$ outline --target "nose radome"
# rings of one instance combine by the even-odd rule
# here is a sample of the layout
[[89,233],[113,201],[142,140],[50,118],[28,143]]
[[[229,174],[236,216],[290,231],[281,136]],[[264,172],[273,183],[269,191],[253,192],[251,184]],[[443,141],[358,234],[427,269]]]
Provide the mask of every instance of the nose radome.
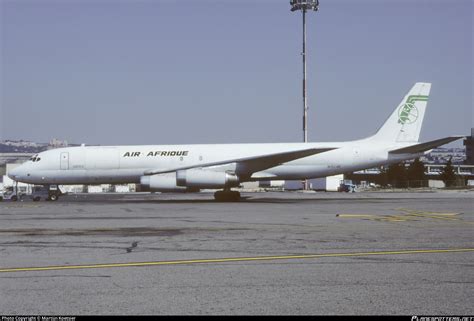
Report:
[[15,180],[15,179],[17,175],[17,170],[15,169],[11,170],[10,170],[8,174],[8,177],[13,180]]
[[21,170],[21,165],[9,171],[8,176],[10,178],[13,180],[15,180],[20,176]]

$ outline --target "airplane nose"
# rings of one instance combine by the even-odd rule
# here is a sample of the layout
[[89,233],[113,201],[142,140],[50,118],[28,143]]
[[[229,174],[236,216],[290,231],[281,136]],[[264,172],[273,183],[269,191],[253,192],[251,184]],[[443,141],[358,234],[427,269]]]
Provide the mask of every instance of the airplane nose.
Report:
[[10,172],[9,170],[8,176],[10,179],[15,180],[15,179],[17,175],[15,170],[11,170]]
[[10,178],[13,180],[17,180],[19,178],[20,174],[21,171],[19,167],[18,167],[16,168],[15,168],[9,171],[8,176]]

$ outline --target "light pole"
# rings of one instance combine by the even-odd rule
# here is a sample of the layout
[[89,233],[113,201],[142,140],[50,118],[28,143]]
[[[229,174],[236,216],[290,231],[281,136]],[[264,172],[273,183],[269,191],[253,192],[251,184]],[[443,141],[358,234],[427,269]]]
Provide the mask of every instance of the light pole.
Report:
[[303,65],[303,118],[303,141],[307,143],[307,116],[308,108],[307,104],[306,75],[306,10],[312,10],[317,11],[319,4],[319,0],[291,0],[290,3],[291,7],[291,11],[302,10],[303,26],[303,49],[302,53]]
[[[309,10],[317,11],[319,4],[319,0],[291,0],[290,3],[292,13],[293,11],[302,10],[303,26],[303,49],[302,53],[303,63],[303,117],[303,140],[305,143],[308,141],[307,130],[307,115],[308,111],[307,100],[306,77],[306,11]],[[306,190],[308,190],[308,183],[305,179],[304,188]]]

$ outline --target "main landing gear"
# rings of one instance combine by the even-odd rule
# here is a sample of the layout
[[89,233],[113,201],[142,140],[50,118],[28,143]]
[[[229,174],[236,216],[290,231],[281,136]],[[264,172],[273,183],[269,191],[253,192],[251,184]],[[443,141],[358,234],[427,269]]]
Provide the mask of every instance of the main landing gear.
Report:
[[224,191],[219,191],[215,192],[214,196],[216,201],[221,202],[237,202],[241,200],[240,192],[228,190],[222,190]]

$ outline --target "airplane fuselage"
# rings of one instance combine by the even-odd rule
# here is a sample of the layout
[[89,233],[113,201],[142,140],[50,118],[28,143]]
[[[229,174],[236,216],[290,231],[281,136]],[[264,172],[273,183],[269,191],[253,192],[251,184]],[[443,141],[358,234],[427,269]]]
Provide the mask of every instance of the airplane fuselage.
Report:
[[[31,160],[22,165],[22,171],[15,174],[15,180],[33,184],[109,184],[138,183],[146,171],[154,169],[164,169],[176,167],[198,167],[203,164],[245,157],[253,157],[263,154],[280,153],[297,149],[318,148],[337,148],[327,152],[298,159],[255,173],[249,177],[241,178],[241,181],[270,180],[291,180],[322,177],[383,165],[414,157],[414,155],[389,155],[388,151],[394,148],[402,147],[406,145],[395,143],[391,145],[373,143],[369,144],[364,140],[350,142],[250,144],[177,145],[102,146],[86,146],[62,148],[42,152],[35,161]],[[235,171],[235,163],[223,166],[214,166],[215,171]]]
[[239,193],[229,190],[246,181],[281,180],[297,180],[322,177],[370,168],[416,158],[432,148],[457,140],[460,136],[453,136],[422,143],[418,142],[431,86],[429,83],[416,83],[402,100],[385,122],[374,135],[363,139],[345,142],[305,143],[182,145],[106,146],[85,146],[55,149],[40,153],[24,164],[8,173],[13,180],[34,184],[46,185],[59,184],[110,184],[139,183],[143,190],[167,192],[174,191],[191,191],[208,188],[223,189],[215,194],[216,200],[239,199]]

